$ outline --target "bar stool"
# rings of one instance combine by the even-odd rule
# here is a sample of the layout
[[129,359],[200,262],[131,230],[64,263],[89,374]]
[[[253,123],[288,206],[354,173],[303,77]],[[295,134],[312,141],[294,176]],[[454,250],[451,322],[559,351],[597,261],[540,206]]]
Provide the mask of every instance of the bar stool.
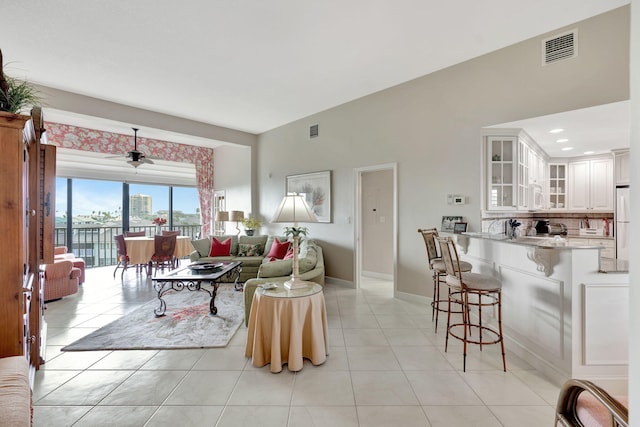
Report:
[[[451,324],[451,312],[449,312],[447,320],[447,334],[445,348],[446,353],[449,335],[463,342],[463,372],[466,370],[467,343],[479,344],[481,351],[483,345],[496,344],[500,343],[502,355],[503,369],[506,373],[506,361],[502,328],[501,305],[501,295],[502,283],[497,279],[491,276],[474,273],[461,273],[460,268],[460,262],[455,244],[451,238],[438,238],[447,276],[446,280],[449,290],[448,306],[452,303],[462,304],[462,322]],[[497,306],[497,329],[482,323],[482,311],[484,307],[494,307]],[[478,319],[477,323],[472,322],[470,307],[477,307],[478,313]],[[475,330],[477,338],[473,339],[472,334]],[[461,326],[463,330],[462,336],[458,330]]]
[[[444,264],[438,252],[437,245],[438,232],[436,228],[418,229],[424,239],[430,268],[432,272],[433,280],[433,299],[431,303],[432,311],[432,321],[435,321],[435,331],[437,334],[438,318],[439,312],[449,312],[448,304],[446,309],[440,307],[440,303],[446,304],[448,300],[444,299],[440,300],[440,284],[445,282],[446,272]],[[469,262],[460,261],[460,267],[464,273],[472,270],[472,266]],[[454,311],[454,313],[461,313],[461,311]]]

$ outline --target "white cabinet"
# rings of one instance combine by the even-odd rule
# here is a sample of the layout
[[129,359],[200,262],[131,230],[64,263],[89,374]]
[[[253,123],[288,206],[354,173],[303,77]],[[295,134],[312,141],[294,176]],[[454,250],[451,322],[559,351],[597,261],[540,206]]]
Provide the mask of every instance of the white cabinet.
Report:
[[534,149],[535,143],[523,132],[514,133],[512,129],[510,134],[502,136],[485,136],[486,170],[485,176],[486,188],[485,199],[486,209],[492,211],[529,210],[533,209],[533,197],[536,187],[540,191],[544,186],[546,175],[546,161],[538,148]]
[[568,239],[568,244],[571,246],[597,246],[602,248],[600,252],[600,257],[607,258],[615,258],[615,247],[614,240],[610,239],[602,239],[586,238],[572,237]]
[[613,159],[609,158],[600,158],[578,161],[569,163],[568,190],[569,209],[574,210],[590,210],[613,211],[614,196],[613,171]]
[[629,185],[630,181],[630,155],[629,151],[622,151],[614,152],[615,162],[615,185]]
[[486,142],[487,164],[487,190],[486,201],[488,210],[512,210],[516,208],[515,191],[515,160],[514,156],[517,150],[517,137],[487,137]]
[[549,187],[548,191],[549,197],[549,209],[566,209],[567,205],[567,163],[549,163]]

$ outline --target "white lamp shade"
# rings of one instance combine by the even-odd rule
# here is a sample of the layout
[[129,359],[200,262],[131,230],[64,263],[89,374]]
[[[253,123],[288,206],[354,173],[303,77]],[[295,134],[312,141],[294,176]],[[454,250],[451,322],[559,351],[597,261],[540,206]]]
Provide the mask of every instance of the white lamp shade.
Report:
[[242,221],[244,218],[244,212],[242,211],[231,211],[230,214],[230,221]]
[[291,223],[304,222],[318,222],[317,218],[315,214],[306,202],[302,195],[292,194],[288,194],[283,199],[273,217],[272,222],[282,223],[283,222]]

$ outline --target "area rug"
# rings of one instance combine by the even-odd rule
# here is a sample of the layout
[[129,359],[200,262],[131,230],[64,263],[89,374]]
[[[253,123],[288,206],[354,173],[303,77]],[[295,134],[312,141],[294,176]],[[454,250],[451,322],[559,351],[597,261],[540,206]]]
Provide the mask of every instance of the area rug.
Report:
[[166,302],[166,316],[156,318],[153,310],[159,306],[159,300],[155,299],[120,318],[63,348],[62,351],[123,350],[158,349],[175,349],[221,347],[226,346],[244,320],[244,309],[243,294],[221,286],[216,297],[217,316],[209,313],[209,295],[201,291],[184,291],[166,294],[163,298]]

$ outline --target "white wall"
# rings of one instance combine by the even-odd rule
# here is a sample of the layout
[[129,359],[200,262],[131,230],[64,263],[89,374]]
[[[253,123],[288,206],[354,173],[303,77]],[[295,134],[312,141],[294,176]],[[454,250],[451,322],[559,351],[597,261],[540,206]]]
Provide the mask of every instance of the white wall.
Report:
[[[257,180],[260,211],[272,212],[283,195],[285,175],[324,170],[333,170],[333,224],[311,224],[311,236],[320,241],[324,248],[327,276],[353,281],[354,267],[353,223],[349,221],[354,211],[353,168],[393,162],[398,162],[399,208],[398,291],[428,296],[430,290],[425,281],[424,246],[415,230],[440,225],[442,215],[459,215],[469,219],[471,229],[480,229],[480,187],[481,128],[489,125],[629,99],[629,7],[624,7],[548,34],[509,47],[314,115],[260,135],[257,150]],[[579,29],[579,56],[573,59],[541,67],[541,39],[573,28]],[[469,204],[460,206],[446,205],[447,193],[468,195]],[[308,126],[319,122],[319,138],[308,140]]]
[[[630,328],[630,357],[629,375],[630,397],[629,403],[630,415],[630,425],[640,425],[640,341],[638,333],[640,329],[640,312],[637,308],[640,304],[640,288],[636,285],[640,280],[640,272],[633,267],[633,261],[638,261],[640,254],[640,228],[637,220],[631,228],[631,246],[630,257],[632,266],[630,270]],[[639,218],[640,206],[640,170],[636,165],[640,165],[640,0],[632,0],[632,14],[631,23],[632,27],[631,50],[631,164],[636,166],[631,168],[631,189],[632,193],[631,202],[632,217]]]
[[[214,188],[216,191],[225,190],[225,205],[227,211],[236,210],[244,211],[246,218],[253,211],[252,194],[252,151],[251,147],[235,146],[221,146],[214,149]],[[226,222],[226,228],[227,232],[233,234],[237,233],[236,226],[236,222]],[[244,227],[239,223],[239,228],[243,233]]]

